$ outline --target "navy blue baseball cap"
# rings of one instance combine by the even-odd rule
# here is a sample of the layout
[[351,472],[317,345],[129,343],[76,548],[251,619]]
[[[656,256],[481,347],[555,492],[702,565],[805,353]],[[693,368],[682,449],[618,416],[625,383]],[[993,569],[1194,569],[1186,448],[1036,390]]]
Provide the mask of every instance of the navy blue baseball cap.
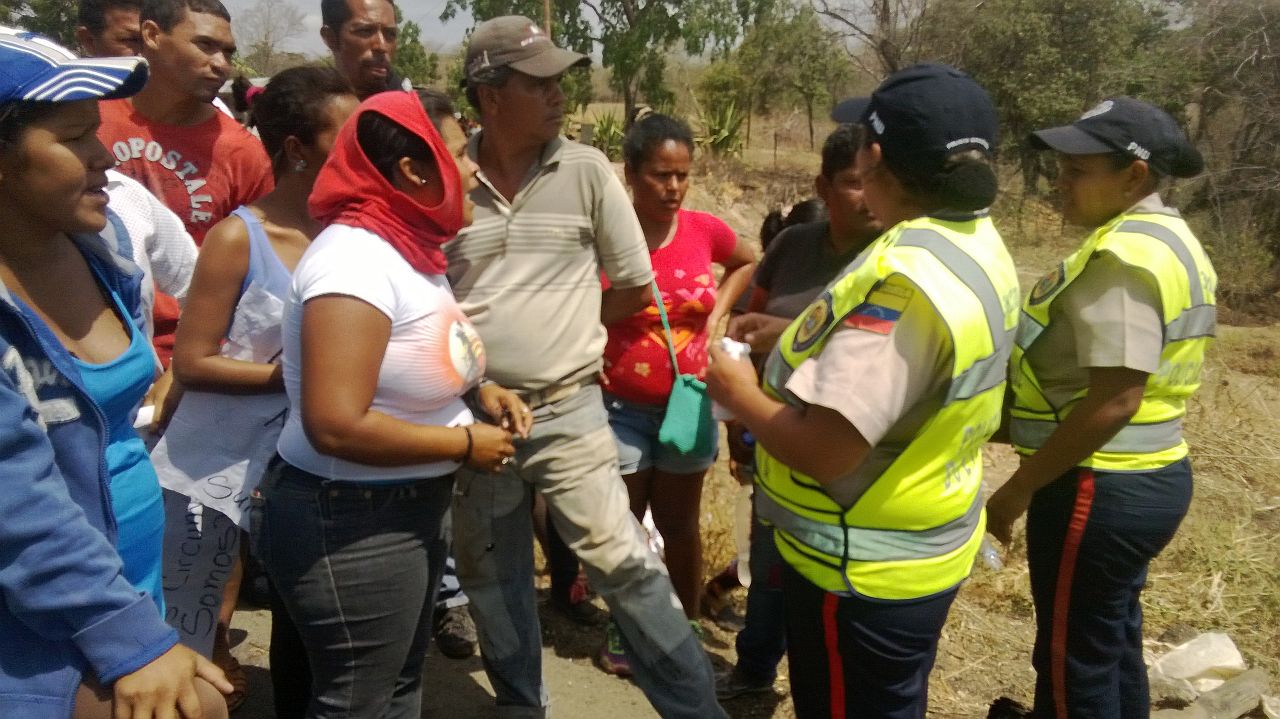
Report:
[[871,100],[869,96],[860,96],[845,99],[836,104],[831,111],[830,116],[833,121],[844,124],[852,124],[861,123],[864,119]]
[[146,83],[148,72],[146,61],[138,57],[120,57],[83,59],[49,39],[37,34],[0,26],[0,104],[18,101],[47,102],[55,103],[94,99],[111,99],[127,97],[137,93]]
[[886,163],[916,176],[928,176],[943,169],[949,156],[967,150],[977,150],[993,156],[999,140],[999,124],[996,110],[987,92],[966,73],[945,64],[920,64],[901,70],[888,77],[872,94],[862,122],[868,127],[872,140],[879,144]]
[[1200,173],[1204,166],[1203,159],[1173,118],[1163,111],[1147,103],[1128,97],[1117,97],[1104,100],[1071,124],[1033,132],[1030,139],[1033,146],[1072,155],[1103,154],[1124,154],[1144,161],[1159,174],[1178,177],[1190,177]]

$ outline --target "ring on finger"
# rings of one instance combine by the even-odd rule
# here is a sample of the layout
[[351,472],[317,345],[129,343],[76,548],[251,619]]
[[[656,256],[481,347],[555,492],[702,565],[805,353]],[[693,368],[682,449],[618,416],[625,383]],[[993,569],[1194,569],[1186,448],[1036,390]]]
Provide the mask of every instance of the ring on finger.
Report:
[[503,456],[499,463],[500,466],[505,466],[509,464],[513,459],[509,456]]

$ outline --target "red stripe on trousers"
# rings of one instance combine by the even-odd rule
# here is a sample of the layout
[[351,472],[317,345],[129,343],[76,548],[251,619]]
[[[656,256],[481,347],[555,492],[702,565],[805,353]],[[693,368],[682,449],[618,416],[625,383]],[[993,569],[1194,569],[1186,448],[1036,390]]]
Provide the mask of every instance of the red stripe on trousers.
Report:
[[1076,498],[1065,536],[1063,549],[1058,570],[1053,609],[1053,620],[1050,649],[1050,666],[1055,715],[1059,719],[1067,719],[1067,686],[1066,667],[1068,620],[1072,587],[1079,549],[1094,499],[1094,476],[1091,470],[1079,469]]
[[822,608],[825,646],[828,662],[830,695],[829,700],[832,719],[845,719],[845,692],[843,663],[839,648],[837,619],[838,597],[828,592],[824,597],[823,610]]

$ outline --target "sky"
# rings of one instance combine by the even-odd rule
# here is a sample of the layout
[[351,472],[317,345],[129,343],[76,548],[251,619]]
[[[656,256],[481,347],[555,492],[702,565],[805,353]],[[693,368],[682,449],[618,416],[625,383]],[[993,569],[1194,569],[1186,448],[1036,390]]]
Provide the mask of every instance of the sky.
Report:
[[[431,50],[452,50],[458,46],[473,22],[469,15],[460,15],[444,24],[438,19],[445,5],[445,0],[399,0],[398,4],[406,18],[421,25],[423,43]],[[313,55],[321,55],[327,53],[318,33],[321,25],[319,0],[222,0],[235,21],[236,16],[261,2],[283,3],[287,2],[293,4],[305,13],[304,29],[297,36],[289,41],[283,49]]]

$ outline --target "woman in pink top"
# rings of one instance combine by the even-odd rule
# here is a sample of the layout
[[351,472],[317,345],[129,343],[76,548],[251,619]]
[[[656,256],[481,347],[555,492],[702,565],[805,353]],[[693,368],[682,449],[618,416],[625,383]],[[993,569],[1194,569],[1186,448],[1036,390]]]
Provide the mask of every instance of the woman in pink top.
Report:
[[[633,204],[650,249],[658,297],[667,312],[679,373],[703,376],[707,365],[707,345],[713,332],[751,280],[756,254],[725,223],[711,214],[681,209],[688,187],[693,148],[692,133],[682,121],[655,113],[635,122],[624,142],[625,174],[633,193]],[[704,475],[715,459],[715,450],[701,455],[680,454],[662,446],[657,440],[674,377],[667,337],[656,302],[641,312],[627,317],[603,317],[608,330],[603,369],[606,402],[634,515],[640,519],[648,508],[665,542],[666,563],[676,592],[689,618],[697,617],[702,568],[699,509]],[[610,625],[608,640],[597,660],[606,671],[622,675],[630,672],[615,626]],[[717,288],[713,263],[723,266],[724,277]]]

